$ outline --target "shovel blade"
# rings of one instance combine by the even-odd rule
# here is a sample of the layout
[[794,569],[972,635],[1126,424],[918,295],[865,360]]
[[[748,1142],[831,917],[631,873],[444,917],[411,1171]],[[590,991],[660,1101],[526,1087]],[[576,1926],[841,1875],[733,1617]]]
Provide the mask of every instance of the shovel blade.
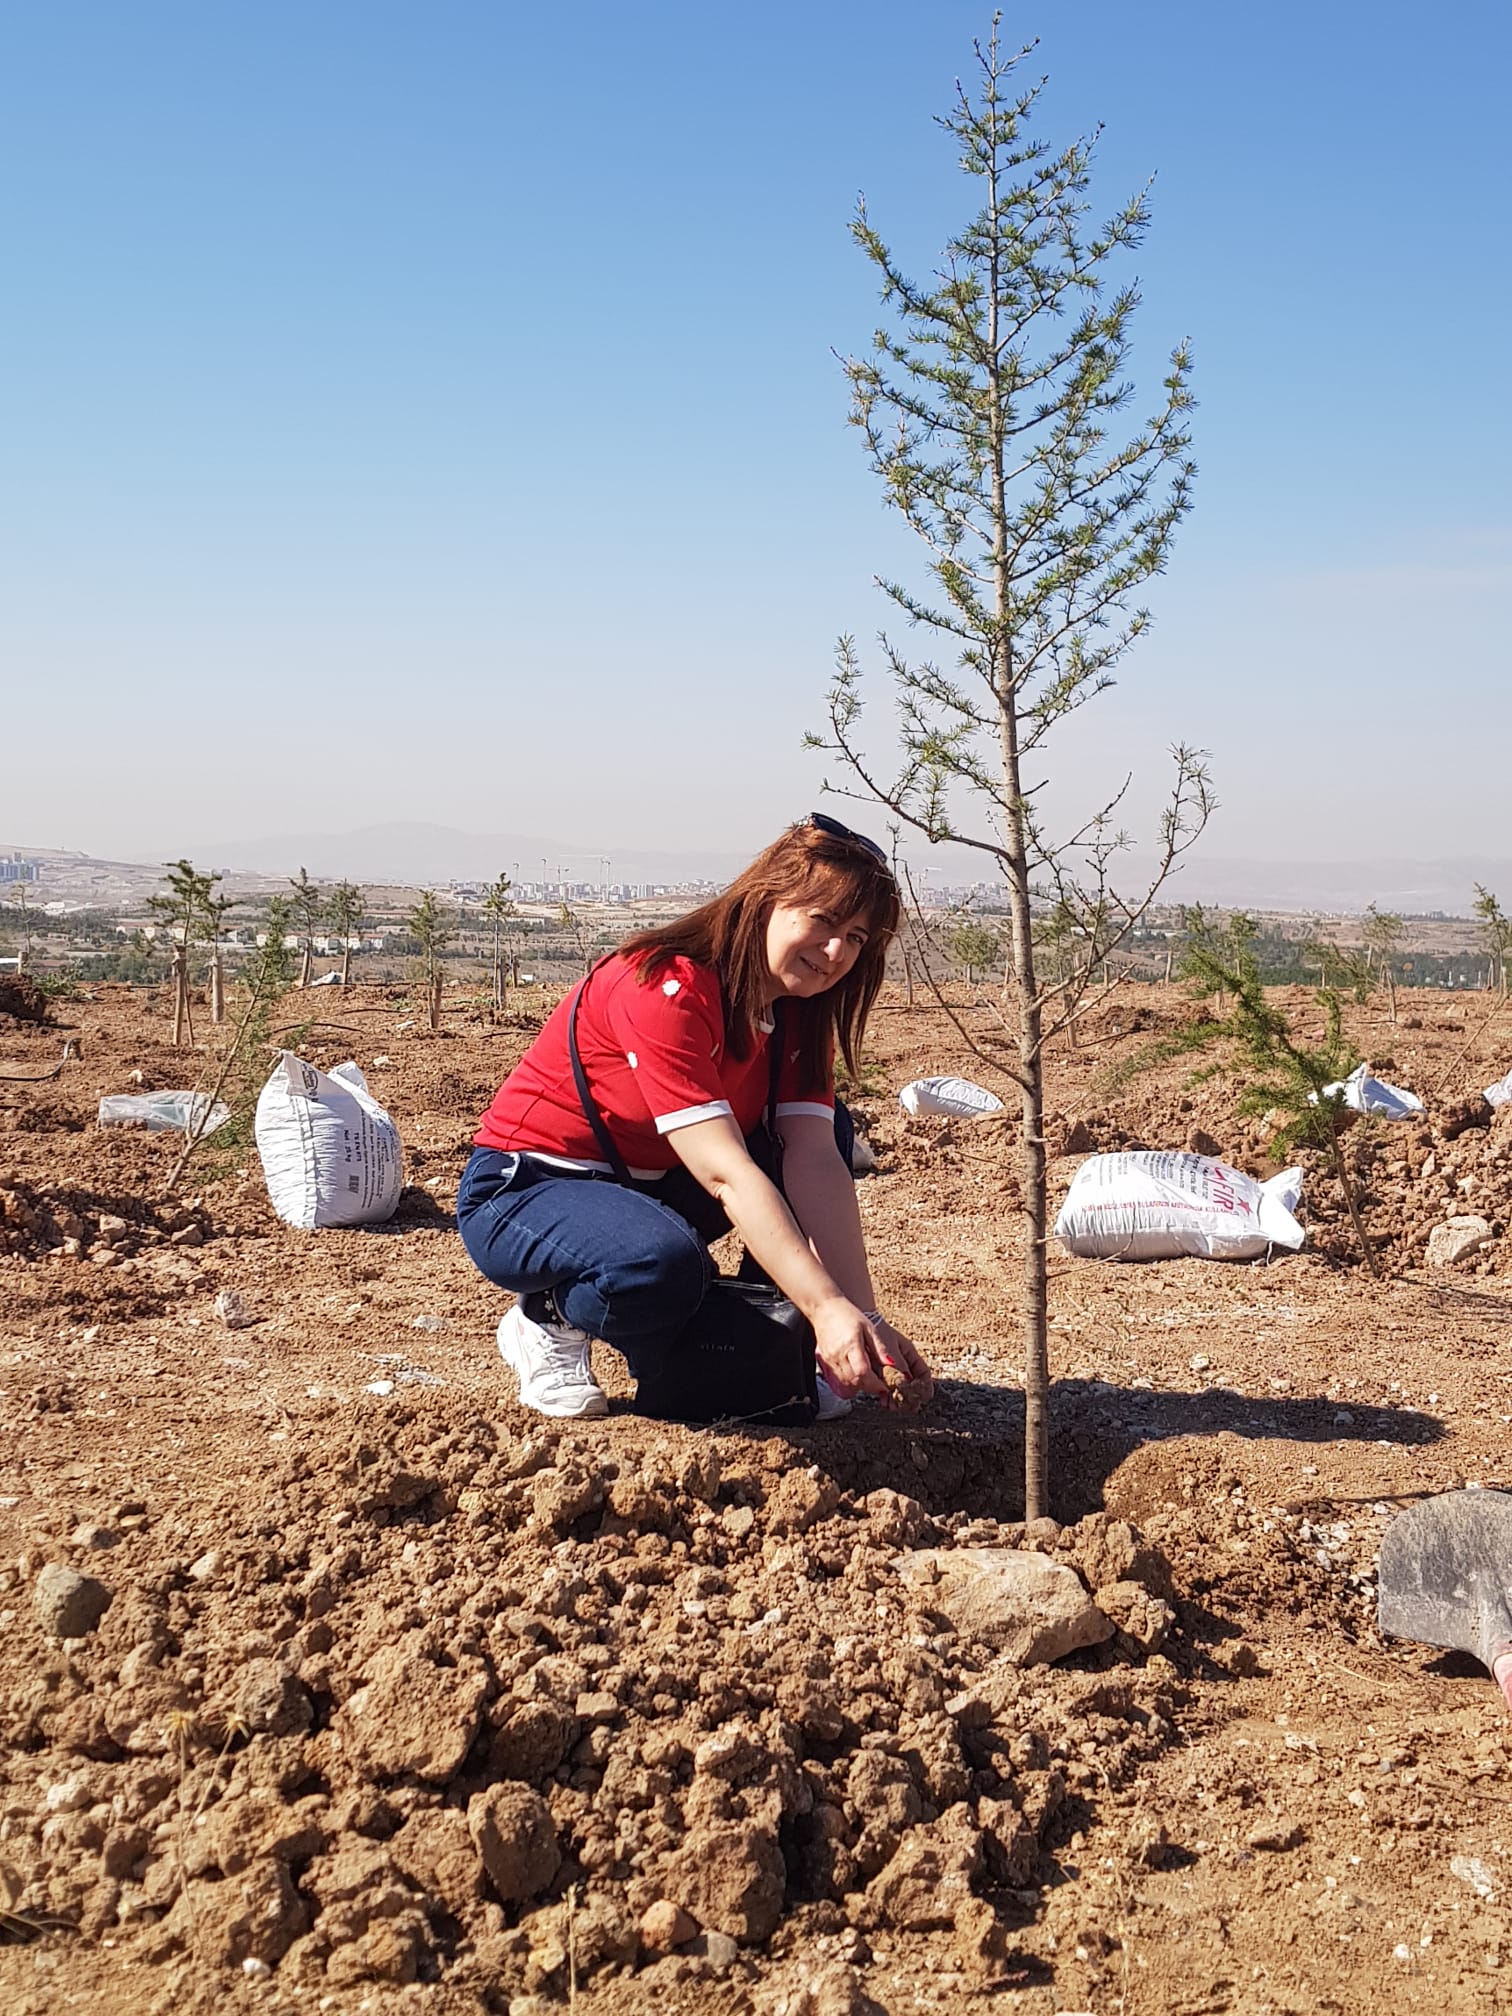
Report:
[[1396,1518],[1385,1533],[1380,1556],[1378,1618],[1382,1633],[1473,1655],[1490,1669],[1512,1645],[1512,1494],[1488,1491],[1460,1491],[1427,1499]]

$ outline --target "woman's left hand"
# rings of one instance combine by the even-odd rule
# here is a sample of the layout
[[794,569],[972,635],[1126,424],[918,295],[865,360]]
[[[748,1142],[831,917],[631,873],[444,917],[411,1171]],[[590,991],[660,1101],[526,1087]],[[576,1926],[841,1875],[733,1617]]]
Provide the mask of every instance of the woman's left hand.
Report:
[[[866,1321],[873,1340],[875,1357],[889,1386],[889,1403],[901,1411],[916,1412],[933,1397],[933,1379],[928,1367],[911,1340],[885,1319],[879,1316]],[[902,1375],[905,1383],[895,1387],[889,1372]]]

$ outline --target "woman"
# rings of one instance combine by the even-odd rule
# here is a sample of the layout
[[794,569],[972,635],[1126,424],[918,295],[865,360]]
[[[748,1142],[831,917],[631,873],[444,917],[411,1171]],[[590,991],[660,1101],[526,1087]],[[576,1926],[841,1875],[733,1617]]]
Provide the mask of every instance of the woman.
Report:
[[[484,1115],[458,1195],[458,1222],[469,1254],[486,1277],[520,1297],[499,1325],[499,1351],[519,1377],[521,1402],[544,1414],[582,1419],[608,1411],[589,1364],[592,1337],[616,1347],[639,1379],[666,1366],[713,1276],[706,1242],[733,1226],[756,1264],[814,1326],[821,1416],[846,1412],[856,1392],[885,1396],[884,1367],[903,1373],[915,1404],[930,1393],[928,1372],[911,1342],[877,1310],[849,1163],[851,1121],[833,1094],[835,1044],[852,1070],[899,916],[898,890],[879,846],[818,813],[768,847],[719,897],[673,923],[630,939],[556,1009]],[[782,1142],[780,1190],[750,1153],[769,1090],[769,1043],[778,1024],[783,1044],[773,1125]],[[632,1182],[616,1183],[575,1082],[570,1047],[574,1032],[589,1095]]]

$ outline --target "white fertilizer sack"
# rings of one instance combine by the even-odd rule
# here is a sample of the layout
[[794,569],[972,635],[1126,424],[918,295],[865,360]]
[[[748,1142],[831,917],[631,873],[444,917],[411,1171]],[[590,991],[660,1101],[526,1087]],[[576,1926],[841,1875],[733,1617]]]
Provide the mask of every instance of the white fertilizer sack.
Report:
[[1495,1084],[1484,1089],[1484,1097],[1491,1106],[1496,1107],[1512,1101],[1512,1072],[1510,1072]]
[[985,1088],[959,1077],[947,1076],[914,1081],[900,1091],[899,1102],[904,1111],[912,1115],[938,1115],[951,1117],[972,1118],[1002,1110],[1002,1101]]
[[256,1104],[255,1136],[274,1210],[286,1223],[305,1229],[383,1222],[393,1215],[403,1183],[402,1152],[398,1132],[389,1115],[369,1093],[362,1071],[355,1062],[344,1062],[327,1075],[289,1052],[282,1053]]
[[1055,1224],[1055,1234],[1069,1252],[1080,1257],[1149,1260],[1186,1256],[1237,1261],[1257,1257],[1272,1245],[1295,1251],[1305,1242],[1305,1231],[1292,1214],[1301,1196],[1302,1170],[1292,1167],[1262,1184],[1217,1160],[1190,1153],[1128,1152],[1090,1157],[1079,1168]]

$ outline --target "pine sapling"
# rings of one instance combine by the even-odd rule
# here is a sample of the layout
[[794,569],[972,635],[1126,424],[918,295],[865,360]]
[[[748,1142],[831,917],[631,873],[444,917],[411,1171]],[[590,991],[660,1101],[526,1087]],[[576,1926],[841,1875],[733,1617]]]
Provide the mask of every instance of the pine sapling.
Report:
[[341,984],[344,990],[349,986],[352,959],[365,921],[365,890],[348,880],[337,884],[330,897],[327,912],[331,926],[342,947]]
[[423,961],[427,1003],[428,1026],[433,1032],[440,1028],[442,984],[440,960],[455,935],[453,918],[442,909],[433,891],[426,890],[407,916],[408,928],[418,947]]
[[512,882],[502,871],[487,888],[481,902],[480,909],[491,930],[491,1002],[495,1016],[503,1016],[507,991],[506,982],[505,943],[508,927],[517,914],[517,908],[512,899]]
[[1477,882],[1473,914],[1481,921],[1483,936],[1490,956],[1492,984],[1498,987],[1504,997],[1508,991],[1507,959],[1512,949],[1512,920],[1503,911],[1495,894]]
[[1363,933],[1367,951],[1367,963],[1377,961],[1388,995],[1390,1021],[1395,1024],[1397,1020],[1394,961],[1404,930],[1404,920],[1400,914],[1380,910],[1374,902],[1365,909],[1363,920]]
[[1284,1012],[1267,998],[1253,949],[1225,950],[1213,942],[1190,945],[1184,967],[1199,996],[1215,996],[1228,1004],[1224,1013],[1209,1016],[1150,1049],[1140,1063],[1221,1048],[1224,1056],[1200,1075],[1223,1075],[1240,1086],[1237,1110],[1243,1117],[1278,1116],[1281,1123],[1273,1135],[1273,1151],[1282,1155],[1301,1145],[1320,1151],[1336,1181],[1360,1251],[1373,1277],[1381,1272],[1363,1222],[1357,1183],[1341,1137],[1352,1119],[1340,1091],[1325,1089],[1346,1079],[1361,1061],[1343,1033],[1341,997],[1332,989],[1320,989],[1316,998],[1325,1018],[1322,1039],[1310,1048],[1297,1039]]
[[289,886],[293,892],[289,906],[302,942],[301,960],[298,984],[302,989],[308,987],[312,978],[313,955],[313,933],[326,914],[326,905],[316,885],[312,883],[305,868],[301,866],[297,878],[291,878]]

